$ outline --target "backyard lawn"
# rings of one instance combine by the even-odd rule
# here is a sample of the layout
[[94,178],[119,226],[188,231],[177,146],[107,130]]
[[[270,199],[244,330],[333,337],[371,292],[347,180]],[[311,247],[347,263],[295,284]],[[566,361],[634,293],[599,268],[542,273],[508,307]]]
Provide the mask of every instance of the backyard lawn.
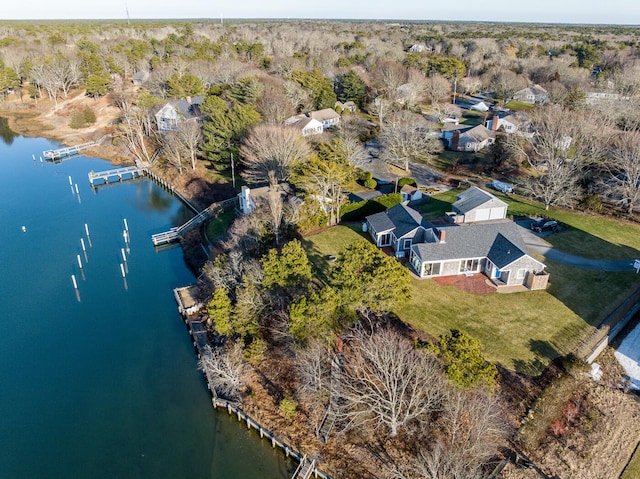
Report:
[[[551,275],[549,288],[545,291],[539,291],[505,294],[476,295],[451,286],[442,286],[433,281],[412,278],[413,301],[394,312],[404,321],[433,336],[437,336],[453,328],[457,328],[469,333],[481,341],[488,358],[508,368],[530,374],[538,374],[550,360],[559,355],[568,353],[614,308],[615,304],[640,285],[640,278],[632,272],[616,273],[584,270],[545,260]],[[498,195],[515,207],[517,214],[541,215],[545,213],[571,227],[565,231],[546,238],[555,246],[570,253],[596,258],[618,259],[640,256],[640,227],[634,224],[562,210],[544,211],[543,207],[521,199]],[[363,236],[358,225],[337,226],[304,239],[304,245],[321,279],[325,278],[333,263],[328,258],[332,255],[337,256],[345,245]],[[426,218],[432,219],[451,209],[450,205],[459,191],[453,191],[436,195],[421,209]]]

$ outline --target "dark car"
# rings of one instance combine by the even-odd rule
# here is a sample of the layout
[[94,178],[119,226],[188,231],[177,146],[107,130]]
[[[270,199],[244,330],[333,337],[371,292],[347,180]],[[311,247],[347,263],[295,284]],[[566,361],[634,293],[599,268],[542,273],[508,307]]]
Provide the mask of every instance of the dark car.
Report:
[[536,221],[531,224],[531,229],[537,232],[550,231],[554,231],[557,229],[558,225],[557,221],[548,219],[541,219],[543,220]]

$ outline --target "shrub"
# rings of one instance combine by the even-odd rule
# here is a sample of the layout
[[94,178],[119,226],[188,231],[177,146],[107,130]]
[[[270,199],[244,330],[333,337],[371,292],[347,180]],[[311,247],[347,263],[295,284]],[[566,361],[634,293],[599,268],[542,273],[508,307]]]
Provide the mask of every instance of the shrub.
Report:
[[285,417],[288,421],[293,422],[297,414],[297,406],[298,406],[297,402],[290,398],[285,397],[280,401],[279,406],[280,413]]
[[95,114],[92,109],[87,105],[83,110],[74,112],[72,116],[70,121],[69,126],[74,129],[84,128],[96,122],[96,118]]
[[398,180],[397,187],[399,189],[406,185],[410,185],[416,187],[417,187],[417,183],[416,180],[410,177],[403,177]]
[[391,194],[383,195],[369,200],[345,204],[341,207],[340,214],[341,220],[350,221],[356,221],[364,219],[367,216],[384,211],[392,206],[401,202],[402,198],[400,194],[393,193]]
[[245,348],[243,353],[244,357],[248,362],[254,366],[256,366],[260,364],[264,358],[267,350],[267,346],[266,341],[258,338],[254,338],[250,344]]
[[364,181],[364,186],[367,188],[371,189],[375,189],[377,186],[377,182],[375,179],[371,178]]

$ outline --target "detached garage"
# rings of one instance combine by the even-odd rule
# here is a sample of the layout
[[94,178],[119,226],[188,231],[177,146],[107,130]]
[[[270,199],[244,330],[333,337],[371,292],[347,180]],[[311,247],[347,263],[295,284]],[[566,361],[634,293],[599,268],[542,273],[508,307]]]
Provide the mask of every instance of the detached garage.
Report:
[[456,222],[461,223],[468,223],[493,220],[497,220],[506,218],[507,208],[507,204],[490,193],[474,186],[458,195],[457,200],[452,206],[456,216]]

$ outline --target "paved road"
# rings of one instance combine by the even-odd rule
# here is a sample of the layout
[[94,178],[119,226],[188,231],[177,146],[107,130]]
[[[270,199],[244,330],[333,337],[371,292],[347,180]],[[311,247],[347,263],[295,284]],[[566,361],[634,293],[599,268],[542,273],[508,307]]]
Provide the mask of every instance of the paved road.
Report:
[[543,238],[551,233],[535,233],[530,230],[530,224],[532,220],[519,220],[515,222],[521,227],[520,229],[523,239],[529,250],[542,255],[551,260],[583,269],[594,270],[600,270],[609,272],[634,271],[633,267],[634,259],[622,260],[599,260],[586,258],[570,254],[556,249]]

